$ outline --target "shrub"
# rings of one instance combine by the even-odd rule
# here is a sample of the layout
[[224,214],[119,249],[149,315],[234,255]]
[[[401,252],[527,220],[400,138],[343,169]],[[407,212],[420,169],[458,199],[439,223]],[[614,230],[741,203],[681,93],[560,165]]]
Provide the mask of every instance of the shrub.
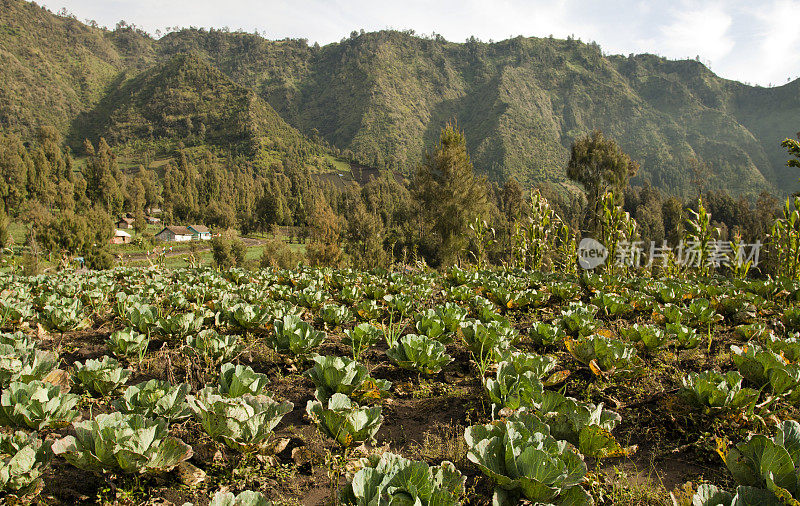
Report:
[[289,245],[278,239],[268,239],[263,246],[263,251],[260,260],[260,268],[268,268],[270,267],[284,269],[292,269],[297,267],[297,265],[303,261],[303,255],[292,249]]

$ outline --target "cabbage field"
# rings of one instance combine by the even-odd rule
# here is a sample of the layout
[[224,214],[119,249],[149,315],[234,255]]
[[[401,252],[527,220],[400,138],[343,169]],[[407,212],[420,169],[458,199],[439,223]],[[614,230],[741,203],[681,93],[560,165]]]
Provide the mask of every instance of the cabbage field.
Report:
[[112,271],[0,277],[0,453],[0,493],[8,500],[32,500],[47,504],[91,503],[232,505],[283,504],[420,505],[491,504],[620,504],[743,505],[800,504],[800,293],[800,283],[792,280],[684,279],[557,274],[512,270],[463,270],[455,267],[445,271],[365,272],[319,268],[283,270],[117,268]]

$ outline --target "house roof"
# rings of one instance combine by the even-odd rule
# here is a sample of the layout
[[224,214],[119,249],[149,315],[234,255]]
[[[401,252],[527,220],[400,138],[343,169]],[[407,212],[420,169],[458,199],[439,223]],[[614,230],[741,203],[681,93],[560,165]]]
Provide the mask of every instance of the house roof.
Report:
[[132,236],[128,233],[122,230],[116,229],[115,232],[115,236],[118,237],[130,237]]
[[193,232],[184,226],[167,226],[158,233],[161,234],[165,230],[170,230],[173,234],[178,235],[193,235]]
[[200,225],[190,225],[186,228],[193,230],[198,233],[210,233],[210,228],[209,230],[206,226]]
[[124,221],[125,222],[129,224],[130,224],[134,223],[135,219],[130,217],[122,217],[117,223]]

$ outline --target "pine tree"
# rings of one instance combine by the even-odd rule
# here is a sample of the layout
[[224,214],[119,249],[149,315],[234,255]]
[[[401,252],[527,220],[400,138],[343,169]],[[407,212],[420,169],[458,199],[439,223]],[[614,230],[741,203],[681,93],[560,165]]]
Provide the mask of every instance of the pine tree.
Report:
[[606,138],[598,129],[590,134],[576,140],[572,145],[570,160],[567,169],[567,175],[571,180],[581,183],[584,187],[588,202],[588,211],[587,222],[589,230],[593,232],[598,229],[602,205],[602,197],[609,191],[621,198],[630,178],[637,173],[639,165],[626,154],[622,150],[613,139]]
[[476,177],[466,147],[465,136],[454,125],[448,123],[442,130],[439,142],[432,153],[426,153],[425,162],[418,167],[414,183],[413,194],[420,208],[422,221],[429,230],[423,231],[423,244],[434,263],[449,263],[455,261],[468,245],[468,225],[484,213],[488,207],[488,199],[485,179]]

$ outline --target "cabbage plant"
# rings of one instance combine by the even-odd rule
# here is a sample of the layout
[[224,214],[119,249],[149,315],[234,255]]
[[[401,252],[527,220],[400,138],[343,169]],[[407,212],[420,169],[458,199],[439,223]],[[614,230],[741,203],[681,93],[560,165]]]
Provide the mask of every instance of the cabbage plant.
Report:
[[361,321],[371,321],[380,317],[383,312],[383,309],[375,300],[368,299],[357,302],[355,309],[356,314]]
[[693,328],[677,323],[666,323],[666,333],[676,341],[678,348],[685,349],[692,349],[698,346],[701,338]]
[[167,423],[163,420],[153,420],[137,414],[115,413],[97,415],[95,419],[73,424],[75,431],[75,436],[70,435],[56,441],[52,445],[53,453],[64,458],[73,465],[83,470],[99,472],[147,473],[166,472],[181,462],[189,459],[192,455],[192,448],[179,439],[168,436]]
[[109,338],[109,345],[112,352],[119,357],[135,357],[140,361],[142,360],[147,351],[150,340],[147,334],[142,334],[131,328],[116,331],[111,334]]
[[308,401],[306,410],[309,417],[320,429],[324,433],[346,448],[357,445],[368,440],[374,442],[374,437],[379,429],[383,419],[380,406],[370,407],[362,407],[352,401],[345,395],[341,393],[334,393],[326,404],[316,400]]
[[561,311],[561,322],[563,326],[568,332],[582,336],[590,334],[598,327],[595,318],[597,311],[597,307],[578,302],[569,304],[568,309]]
[[70,302],[66,299],[62,299],[46,306],[43,311],[44,323],[47,328],[62,333],[77,330],[87,327],[90,323],[83,311],[83,306],[79,299],[74,299]]
[[549,285],[549,290],[554,296],[562,301],[570,301],[579,298],[582,290],[580,285],[576,283],[567,281],[558,281]]
[[33,317],[35,313],[31,303],[20,300],[16,300],[7,298],[0,298],[0,328],[6,328],[19,325],[25,321]]
[[655,325],[643,324],[636,323],[629,327],[620,329],[620,333],[626,338],[632,341],[641,341],[647,351],[654,351],[665,346],[669,336],[659,327]]
[[156,328],[159,333],[166,337],[174,337],[182,339],[187,335],[199,332],[203,328],[205,317],[203,313],[188,312],[190,313],[180,313],[157,319]]
[[522,496],[536,504],[592,505],[592,497],[580,486],[588,470],[580,455],[567,441],[558,441],[550,435],[547,425],[532,413],[521,410],[508,418],[491,424],[472,426],[466,429],[464,438],[469,449],[467,456],[483,473],[495,482],[493,505],[515,505]]
[[440,342],[434,339],[413,334],[409,334],[400,338],[393,347],[386,351],[387,356],[401,368],[416,370],[424,374],[431,374],[438,373],[442,368],[454,360],[445,351],[445,346]]
[[228,491],[220,491],[216,492],[209,503],[209,506],[271,506],[272,502],[267,501],[267,500],[262,493],[253,491],[245,490],[236,495]]
[[271,318],[273,314],[271,308],[263,305],[256,305],[240,302],[226,309],[227,318],[230,322],[241,329],[248,330],[254,329],[260,327]]
[[402,316],[410,314],[413,309],[414,304],[414,300],[411,296],[402,294],[391,294],[382,296],[384,301],[391,312]]
[[705,326],[709,326],[723,319],[723,317],[717,313],[709,299],[705,298],[699,298],[692,301],[686,309],[685,313],[688,318],[688,321],[690,325],[696,328],[702,325]]
[[742,347],[731,346],[732,358],[742,376],[748,381],[759,387],[769,384],[773,393],[779,395],[792,392],[800,383],[800,364],[789,364],[784,357],[768,349],[764,349],[756,344],[747,344]]
[[42,380],[58,366],[59,358],[57,352],[34,349],[35,343],[22,340],[14,344],[0,344],[0,387],[5,387],[12,381],[28,382],[34,380]]
[[783,357],[787,361],[795,363],[800,362],[800,334],[796,333],[791,336],[792,337],[781,338],[770,333],[765,340],[765,346],[769,349]]
[[364,351],[385,338],[383,330],[367,323],[362,323],[357,325],[351,330],[348,329],[344,331],[345,336],[342,342],[352,350],[353,356],[355,359]]
[[493,417],[497,417],[501,409],[506,408],[514,410],[524,407],[531,408],[541,401],[543,390],[543,385],[539,377],[531,370],[520,371],[515,368],[513,363],[503,361],[498,364],[495,378],[485,378],[484,385],[493,404],[492,409]]
[[10,434],[0,434],[0,494],[18,497],[32,496],[38,493],[44,485],[41,476],[44,468],[50,460],[49,448],[43,444],[36,434],[29,435],[21,431]]
[[223,397],[207,386],[195,395],[188,396],[187,400],[197,419],[206,433],[213,439],[221,441],[232,449],[249,452],[258,450],[271,435],[275,427],[285,415],[293,409],[292,402],[278,402],[269,397],[245,395],[238,397]]
[[551,346],[563,341],[566,336],[566,334],[560,326],[549,324],[542,322],[535,322],[531,327],[529,331],[529,337],[534,344],[541,346]]
[[665,321],[665,322],[675,324],[681,323],[684,319],[685,320],[689,318],[684,315],[684,309],[677,305],[670,303],[663,305],[659,310]]
[[305,355],[322,342],[326,336],[325,332],[314,330],[312,326],[295,315],[287,315],[280,319],[276,319],[273,324],[275,332],[266,338],[267,344],[280,353],[290,353],[296,356]]
[[754,401],[758,396],[758,391],[748,388],[741,388],[743,377],[738,371],[730,371],[726,373],[721,373],[714,371],[707,371],[699,373],[690,373],[681,380],[681,385],[680,395],[695,407],[703,409],[706,413],[710,413],[727,409],[740,409]]
[[593,304],[597,305],[600,310],[607,316],[613,316],[618,317],[633,311],[633,307],[624,296],[614,293],[608,293],[600,292],[592,300]]
[[444,339],[447,335],[447,330],[444,323],[433,309],[430,309],[422,313],[418,313],[414,315],[416,330],[422,335],[435,339]]
[[67,425],[79,417],[79,412],[74,409],[80,399],[78,395],[61,392],[61,387],[41,381],[32,381],[27,383],[17,382],[11,382],[0,397],[0,425],[26,427],[37,430],[59,428]]
[[187,346],[197,351],[201,356],[206,358],[209,362],[214,363],[230,360],[237,356],[241,352],[244,347],[239,336],[234,334],[221,335],[215,329],[205,329],[196,334],[187,336],[186,339]]
[[123,319],[127,321],[134,329],[149,336],[152,330],[156,328],[159,317],[158,308],[155,306],[136,303],[129,307],[124,314]]
[[770,490],[743,486],[737,487],[735,494],[722,489],[714,485],[706,483],[699,485],[697,491],[691,499],[693,506],[779,506],[787,504],[778,500],[775,495]]
[[543,378],[557,366],[557,360],[549,355],[541,355],[534,353],[520,351],[512,348],[508,352],[504,354],[502,358],[504,362],[508,362],[518,373],[523,373],[529,371],[533,373],[536,378]]
[[312,380],[316,387],[315,397],[325,404],[334,393],[342,393],[358,401],[379,399],[385,396],[391,385],[389,381],[371,378],[367,369],[356,361],[345,357],[331,356],[313,356],[314,366],[303,374]]
[[460,329],[461,323],[465,321],[468,311],[457,304],[451,302],[447,302],[442,306],[440,306],[435,309],[438,318],[443,324],[446,331],[452,333],[456,333]]
[[186,400],[190,387],[186,382],[174,386],[165,381],[154,379],[149,380],[127,388],[120,399],[114,400],[113,405],[118,412],[130,414],[140,414],[149,418],[163,418],[169,423],[190,417],[192,413]]
[[461,330],[461,334],[466,345],[476,358],[481,361],[497,361],[508,351],[513,342],[514,334],[507,331],[502,324],[496,321],[485,323],[475,320],[462,323]]
[[386,452],[379,456],[374,455],[367,459],[366,465],[354,475],[352,481],[343,489],[340,499],[342,504],[356,506],[374,504],[394,504],[456,506],[461,504],[460,500],[464,493],[465,478],[450,461],[444,461],[438,466],[430,466],[425,462],[408,460],[391,452]]
[[324,323],[332,327],[339,326],[352,319],[352,314],[347,307],[334,304],[325,304],[321,310],[321,317]]
[[575,359],[591,368],[595,374],[614,372],[619,369],[628,369],[632,364],[636,355],[636,348],[622,341],[597,334],[593,334],[584,338],[570,339],[565,340],[566,348]]
[[578,447],[584,455],[595,457],[607,457],[628,455],[635,448],[623,449],[611,433],[621,420],[620,414],[604,408],[602,403],[596,405],[592,403],[580,401],[552,391],[545,391],[542,396],[542,401],[537,407],[536,411],[544,422],[548,424],[552,436],[558,439],[565,440]]
[[775,436],[771,438],[757,433],[739,444],[718,451],[726,465],[738,484],[735,495],[731,494],[725,496],[717,491],[718,495],[726,500],[729,496],[731,501],[700,502],[704,496],[696,497],[695,504],[771,505],[796,504],[800,498],[800,423],[789,419],[779,425]]
[[117,360],[105,355],[101,360],[93,359],[87,360],[85,364],[79,362],[75,362],[75,367],[74,376],[86,389],[104,396],[108,395],[119,387],[126,383],[133,371],[123,368]]
[[255,396],[260,395],[273,396],[265,389],[270,382],[269,377],[265,374],[255,372],[250,366],[242,365],[235,365],[231,363],[226,363],[221,365],[218,383],[218,393],[227,397],[239,397],[245,395],[251,395]]

